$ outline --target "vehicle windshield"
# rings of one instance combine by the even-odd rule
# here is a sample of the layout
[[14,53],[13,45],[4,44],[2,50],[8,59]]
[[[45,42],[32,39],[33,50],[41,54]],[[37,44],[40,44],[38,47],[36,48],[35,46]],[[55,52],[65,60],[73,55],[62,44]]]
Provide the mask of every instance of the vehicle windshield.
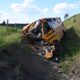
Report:
[[[39,20],[35,22],[34,23],[33,32],[35,29],[35,32],[39,33],[43,32],[41,31],[42,29],[43,28],[44,34],[48,32],[51,28],[49,24],[48,25],[48,21],[41,22],[43,21]],[[43,23],[43,26],[42,25]]]
[[42,29],[41,25],[41,21],[39,20],[35,22],[34,21],[34,25],[31,31],[31,32],[37,36],[40,32],[41,34],[41,27]]
[[40,26],[41,26],[41,21],[39,20],[35,22],[34,23],[34,28],[36,28]]

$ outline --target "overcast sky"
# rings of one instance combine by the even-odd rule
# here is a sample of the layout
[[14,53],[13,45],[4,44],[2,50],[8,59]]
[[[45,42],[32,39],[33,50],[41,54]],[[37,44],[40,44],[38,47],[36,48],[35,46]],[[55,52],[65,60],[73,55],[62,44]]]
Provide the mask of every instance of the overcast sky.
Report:
[[67,13],[70,15],[68,16],[72,16],[72,15],[80,13],[80,0],[0,0],[0,21],[1,23],[4,19],[5,20],[9,19],[9,22],[12,23],[29,23],[40,18],[47,17],[61,17],[62,19],[64,18],[64,14]]

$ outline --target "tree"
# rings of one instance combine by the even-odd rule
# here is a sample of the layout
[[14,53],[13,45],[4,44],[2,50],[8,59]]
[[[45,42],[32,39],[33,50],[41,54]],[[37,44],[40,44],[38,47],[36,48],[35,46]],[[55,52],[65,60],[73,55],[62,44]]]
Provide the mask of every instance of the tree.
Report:
[[64,19],[66,19],[70,16],[68,15],[70,14],[66,13],[65,12]]
[[5,19],[2,23],[3,26],[7,25],[6,24]]

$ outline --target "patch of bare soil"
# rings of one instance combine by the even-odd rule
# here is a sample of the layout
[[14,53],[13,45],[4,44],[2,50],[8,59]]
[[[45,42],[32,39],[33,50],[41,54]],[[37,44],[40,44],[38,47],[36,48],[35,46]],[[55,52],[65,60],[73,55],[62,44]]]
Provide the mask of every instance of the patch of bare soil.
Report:
[[67,80],[64,74],[58,72],[58,68],[56,67],[59,66],[55,63],[45,60],[40,57],[31,53],[33,52],[29,49],[20,44],[14,44],[10,46],[9,46],[2,50],[0,50],[0,80]]

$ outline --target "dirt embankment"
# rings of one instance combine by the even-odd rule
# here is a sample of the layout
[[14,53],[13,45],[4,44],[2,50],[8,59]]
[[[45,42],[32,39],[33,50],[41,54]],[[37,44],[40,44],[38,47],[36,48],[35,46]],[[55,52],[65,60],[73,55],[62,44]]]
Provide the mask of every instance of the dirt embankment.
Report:
[[48,61],[44,60],[38,56],[32,54],[31,52],[32,51],[28,49],[23,46],[24,45],[19,44],[15,44],[10,46],[9,46],[4,49],[0,51],[0,80],[66,80],[64,75],[58,72],[57,68],[56,70],[56,65]]

